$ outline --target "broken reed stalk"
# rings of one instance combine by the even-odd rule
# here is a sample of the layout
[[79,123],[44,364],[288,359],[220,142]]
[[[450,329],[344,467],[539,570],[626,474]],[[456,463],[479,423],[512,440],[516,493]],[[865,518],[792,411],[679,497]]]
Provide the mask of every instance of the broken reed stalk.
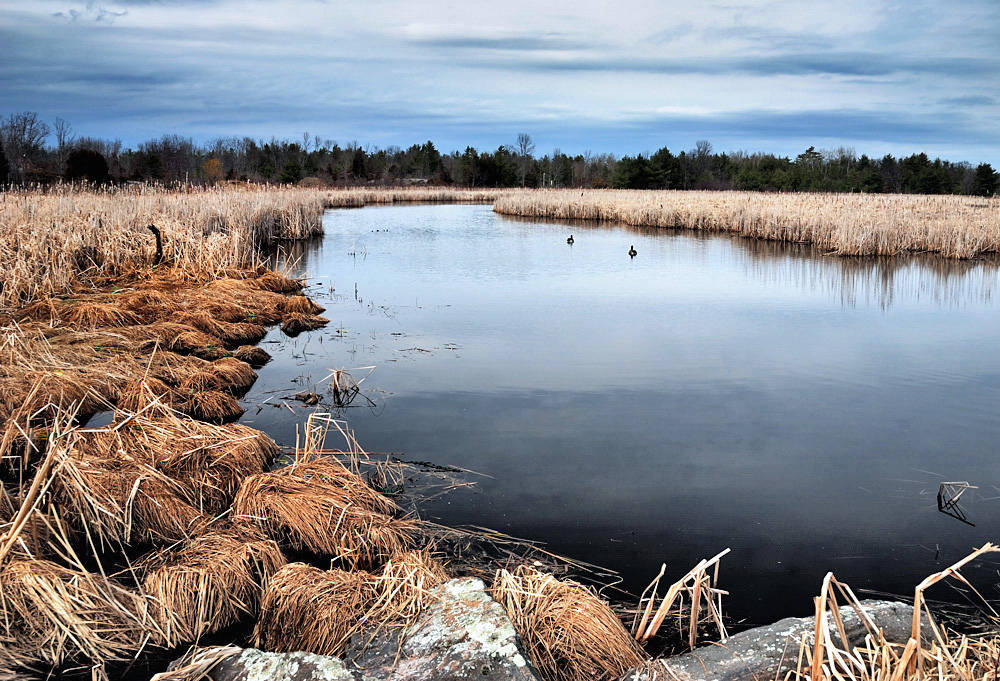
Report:
[[[674,608],[676,602],[678,612],[683,600],[683,594],[687,592],[691,604],[688,625],[688,644],[692,649],[696,646],[700,612],[703,608],[718,628],[722,639],[728,636],[723,622],[721,598],[728,592],[717,589],[719,565],[722,558],[732,550],[728,548],[709,559],[703,559],[667,589],[658,607],[653,611],[658,585],[665,571],[665,565],[661,568],[660,572],[643,593],[639,603],[639,609],[643,612],[643,616],[633,632],[634,639],[643,643],[655,636],[665,619]],[[651,593],[644,608],[645,593]]]
[[[996,614],[978,591],[959,572],[961,568],[985,554],[1000,551],[1000,547],[988,543],[944,570],[929,576],[916,586],[910,637],[905,645],[890,643],[865,610],[863,605],[847,584],[840,582],[829,572],[824,579],[819,596],[815,598],[815,619],[811,642],[807,635],[801,640],[797,668],[790,674],[793,678],[814,681],[919,681],[925,678],[935,678],[941,681],[970,681],[974,679],[995,679],[1000,658],[1000,639],[994,635],[981,638],[962,637],[952,640],[935,621],[924,599],[925,589],[949,577],[957,579],[972,590],[995,616]],[[841,602],[853,609],[865,630],[866,635],[863,645],[852,647],[840,613]],[[925,617],[933,635],[929,642],[922,631],[921,622]]]
[[503,569],[497,571],[490,593],[504,609],[524,643],[536,667],[547,681],[578,681],[582,679],[613,679],[640,664],[645,658],[641,650],[607,604],[591,590],[581,584],[568,580],[560,580],[522,564],[513,572]]
[[969,581],[959,572],[961,568],[987,553],[1000,552],[1000,547],[990,543],[986,544],[944,570],[929,576],[915,587],[913,608],[914,612],[911,627],[911,639],[916,641],[916,650],[907,668],[911,673],[915,670],[917,679],[921,679],[923,675],[921,659],[924,652],[921,647],[921,612],[926,611],[931,629],[934,634],[936,642],[946,651],[947,647],[939,629],[934,622],[924,597],[924,593],[928,588],[941,581],[950,577],[955,579],[970,588],[983,602],[987,602]]

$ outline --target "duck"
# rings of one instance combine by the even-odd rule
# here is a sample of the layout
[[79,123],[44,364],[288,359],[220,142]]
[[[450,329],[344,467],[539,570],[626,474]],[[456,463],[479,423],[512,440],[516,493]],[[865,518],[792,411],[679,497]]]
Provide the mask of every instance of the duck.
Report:
[[628,254],[630,258],[634,258],[637,254],[637,252],[633,245],[631,245]]
[[572,234],[567,238],[566,243],[572,245],[574,242],[574,238]]

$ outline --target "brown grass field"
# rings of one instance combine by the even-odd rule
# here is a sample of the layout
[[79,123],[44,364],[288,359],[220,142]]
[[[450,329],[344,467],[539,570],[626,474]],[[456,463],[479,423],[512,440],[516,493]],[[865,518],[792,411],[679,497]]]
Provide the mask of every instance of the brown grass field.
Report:
[[537,218],[597,220],[636,226],[689,229],[731,233],[750,238],[812,244],[840,256],[892,256],[910,253],[935,253],[950,258],[973,258],[984,254],[1000,252],[1000,198],[953,196],[781,193],[722,191],[680,191],[562,190],[511,191],[497,198],[493,209],[500,214]]

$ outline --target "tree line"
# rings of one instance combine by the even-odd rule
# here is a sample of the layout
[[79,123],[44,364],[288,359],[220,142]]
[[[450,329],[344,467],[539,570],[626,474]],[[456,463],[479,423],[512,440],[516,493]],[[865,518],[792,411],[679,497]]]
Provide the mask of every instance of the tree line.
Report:
[[810,147],[794,158],[764,153],[716,153],[708,141],[698,141],[693,149],[673,153],[665,146],[654,153],[617,157],[611,154],[564,154],[560,150],[538,157],[531,136],[522,132],[513,144],[485,152],[468,145],[465,150],[442,154],[431,141],[407,147],[363,147],[354,142],[342,146],[333,141],[304,133],[301,140],[259,140],[248,137],[222,137],[197,145],[192,139],[171,134],[127,148],[120,142],[76,135],[68,122],[57,118],[51,126],[32,111],[11,114],[0,123],[0,185],[49,184],[67,180],[100,183],[142,182],[212,184],[224,181],[315,185],[410,184],[453,185],[467,187],[604,187],[642,189],[735,189],[742,190],[995,195],[1000,187],[1000,176],[989,163],[973,165],[928,157],[924,152],[898,158],[888,155],[879,158],[859,157],[850,149],[820,150]]

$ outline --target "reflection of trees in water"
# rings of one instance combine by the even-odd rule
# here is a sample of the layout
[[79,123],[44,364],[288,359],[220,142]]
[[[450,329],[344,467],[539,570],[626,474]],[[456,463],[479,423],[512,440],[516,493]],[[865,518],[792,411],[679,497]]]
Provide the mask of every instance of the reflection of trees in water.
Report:
[[501,216],[512,221],[571,225],[579,232],[590,230],[616,230],[638,235],[660,238],[680,238],[706,243],[728,243],[734,256],[744,262],[748,276],[766,283],[827,292],[848,307],[859,303],[876,304],[886,310],[899,303],[923,301],[943,306],[959,306],[990,301],[994,291],[1000,284],[1000,257],[994,256],[971,260],[961,260],[928,254],[888,257],[861,257],[825,255],[821,248],[810,245],[751,239],[723,233],[583,221],[579,220],[529,219]]

